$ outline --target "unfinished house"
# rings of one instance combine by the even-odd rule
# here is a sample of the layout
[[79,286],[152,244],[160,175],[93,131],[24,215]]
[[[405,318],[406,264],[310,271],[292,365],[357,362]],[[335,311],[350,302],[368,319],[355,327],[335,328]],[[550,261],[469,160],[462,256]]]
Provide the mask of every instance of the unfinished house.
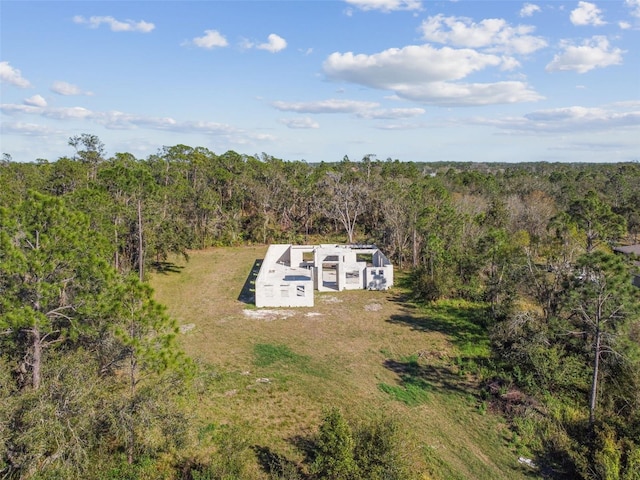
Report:
[[255,282],[255,303],[257,307],[309,307],[314,305],[314,290],[325,292],[358,289],[385,290],[393,285],[393,266],[377,247],[370,245],[344,245],[324,244],[315,246],[305,245],[277,244],[269,247]]

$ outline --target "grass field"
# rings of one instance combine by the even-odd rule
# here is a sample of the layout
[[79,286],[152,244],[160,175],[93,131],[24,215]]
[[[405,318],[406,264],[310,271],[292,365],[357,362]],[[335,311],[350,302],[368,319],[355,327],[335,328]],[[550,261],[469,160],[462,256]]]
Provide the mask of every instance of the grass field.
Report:
[[[262,245],[191,252],[189,263],[179,263],[172,271],[152,276],[157,300],[166,305],[170,314],[183,326],[182,343],[189,356],[212,368],[211,382],[202,396],[197,412],[204,431],[230,431],[254,452],[267,450],[299,464],[305,458],[299,444],[315,432],[327,407],[338,406],[351,422],[386,415],[401,423],[407,460],[428,479],[509,479],[536,478],[534,472],[519,464],[511,433],[501,418],[487,411],[480,397],[474,376],[467,373],[488,354],[488,342],[478,324],[479,307],[461,302],[443,302],[427,309],[405,302],[403,290],[397,286],[386,292],[356,291],[316,294],[316,307],[289,309],[256,309],[241,292],[256,260],[263,258],[267,248]],[[268,478],[256,459],[250,478]]]

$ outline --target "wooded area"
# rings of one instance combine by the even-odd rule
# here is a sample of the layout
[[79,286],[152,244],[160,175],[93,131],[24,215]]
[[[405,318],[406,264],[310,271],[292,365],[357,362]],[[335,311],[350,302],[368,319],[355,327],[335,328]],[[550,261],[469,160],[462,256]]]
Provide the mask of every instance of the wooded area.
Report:
[[[640,479],[640,290],[630,282],[639,258],[614,254],[612,247],[640,243],[640,164],[568,164],[418,163],[366,156],[360,160],[316,164],[228,152],[218,155],[204,148],[175,145],[142,160],[124,152],[105,159],[105,148],[97,137],[85,133],[68,141],[75,154],[49,162],[16,163],[6,154],[0,165],[0,471],[2,478],[135,478],[133,466],[147,461],[159,468],[159,478],[221,478],[189,462],[190,428],[188,403],[196,401],[200,368],[179,350],[176,324],[155,301],[146,280],[149,271],[168,269],[173,255],[188,257],[189,250],[245,244],[336,242],[376,244],[404,273],[411,300],[418,304],[456,298],[481,303],[487,308],[480,325],[491,338],[492,357],[475,372],[484,382],[478,394],[506,417],[536,457],[541,476],[553,478]],[[320,427],[317,458],[308,478],[411,478],[415,475],[396,466],[389,440],[399,432],[384,422],[348,440],[343,419],[334,410]],[[388,446],[380,468],[367,457],[382,444]],[[330,445],[334,429],[354,445]],[[339,450],[342,468],[326,459]]]

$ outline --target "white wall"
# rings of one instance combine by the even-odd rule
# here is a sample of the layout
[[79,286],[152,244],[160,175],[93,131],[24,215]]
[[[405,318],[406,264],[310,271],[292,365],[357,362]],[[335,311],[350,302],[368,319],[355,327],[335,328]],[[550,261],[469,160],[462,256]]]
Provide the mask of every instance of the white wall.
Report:
[[263,283],[259,285],[256,282],[256,307],[260,308],[265,307],[312,307],[314,304],[314,297],[313,280],[299,281],[291,282],[281,281],[270,283]]

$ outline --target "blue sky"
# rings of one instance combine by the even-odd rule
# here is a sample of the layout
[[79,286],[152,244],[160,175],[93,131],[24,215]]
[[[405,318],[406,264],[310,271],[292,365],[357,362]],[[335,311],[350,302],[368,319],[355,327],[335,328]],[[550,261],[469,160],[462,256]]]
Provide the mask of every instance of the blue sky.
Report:
[[339,161],[346,155],[354,161],[372,153],[379,160],[424,161],[492,161],[607,162],[640,160],[640,0],[598,1],[422,1],[418,0],[214,1],[0,1],[1,150],[17,161],[52,160],[74,154],[67,139],[85,132],[99,136],[109,155],[127,151],[142,159],[164,147],[180,144],[207,148],[218,154],[231,150],[250,155],[264,153],[286,160]]

